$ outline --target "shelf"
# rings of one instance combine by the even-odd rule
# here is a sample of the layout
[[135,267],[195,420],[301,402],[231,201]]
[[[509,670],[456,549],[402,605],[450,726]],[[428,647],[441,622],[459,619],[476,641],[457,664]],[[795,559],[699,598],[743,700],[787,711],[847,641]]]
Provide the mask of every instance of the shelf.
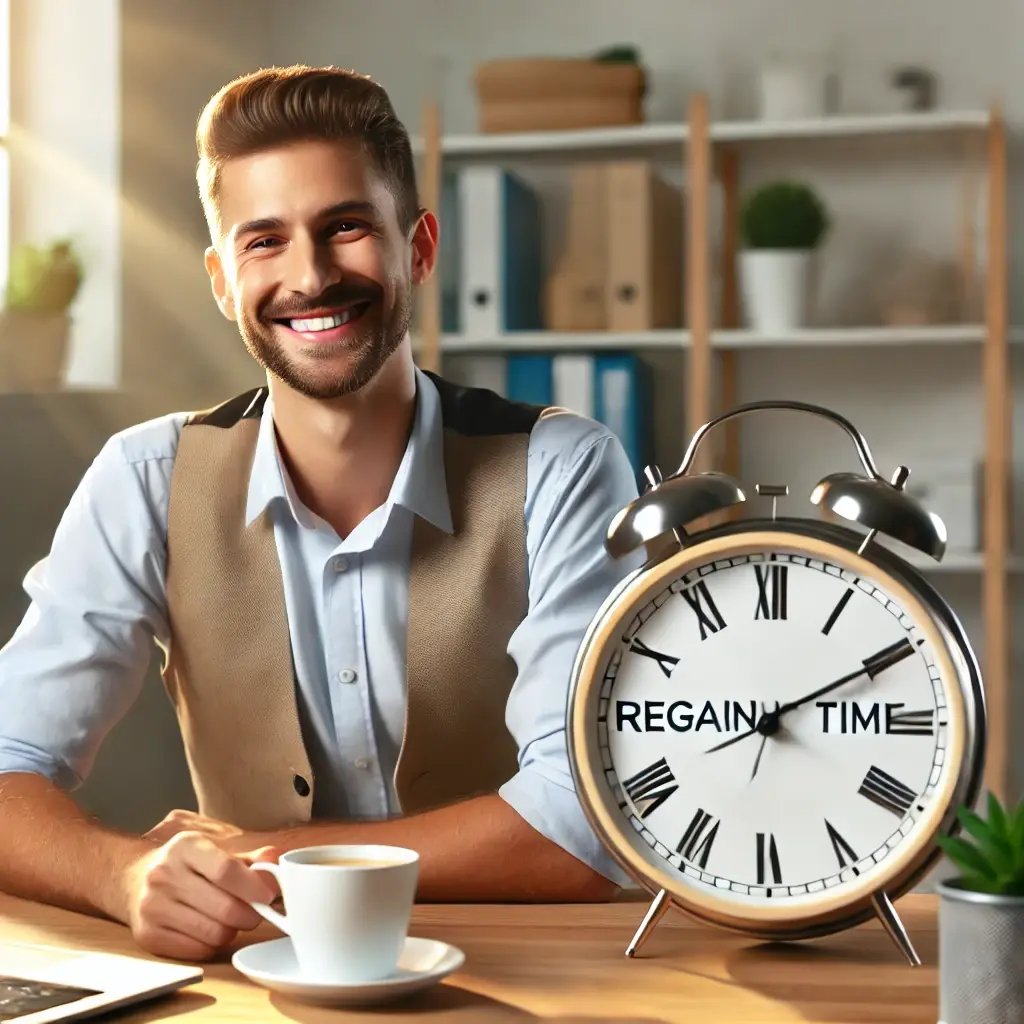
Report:
[[[934,111],[915,113],[840,115],[790,121],[751,120],[717,121],[710,126],[711,141],[739,144],[778,140],[841,138],[856,138],[910,134],[953,134],[985,130],[991,122],[990,113],[983,111]],[[443,137],[441,147],[443,156],[453,158],[510,158],[562,153],[634,150],[651,151],[684,145],[688,138],[688,128],[683,122],[648,122],[640,124],[576,130],[480,134],[450,134]],[[413,138],[413,151],[419,153],[424,149],[422,137]]]
[[531,351],[658,348],[679,349],[687,344],[688,332],[675,328],[642,332],[569,332],[535,331],[509,332],[493,337],[470,338],[451,334],[444,335],[441,348],[446,354],[523,352]]
[[982,344],[986,337],[986,328],[980,324],[953,324],[904,327],[871,326],[805,328],[790,332],[775,334],[761,334],[748,329],[716,330],[712,332],[712,345],[725,349],[782,347],[834,347],[876,345],[931,345]]
[[[712,346],[720,350],[799,347],[807,348],[927,345],[981,345],[987,336],[985,326],[978,324],[912,327],[857,327],[807,328],[783,334],[765,335],[745,329],[731,330],[717,329],[712,332]],[[659,330],[630,332],[559,332],[547,331],[511,332],[492,337],[471,338],[454,334],[445,334],[442,344],[443,351],[450,354],[498,352],[611,349],[677,349],[689,346],[689,332],[680,327]],[[1011,329],[1011,339],[1020,341],[1024,336],[1020,329]]]
[[[981,573],[984,568],[984,559],[982,553],[968,552],[953,552],[948,554],[938,563],[926,557],[914,558],[910,561],[919,571],[935,573]],[[1024,572],[1024,556],[1009,556],[1006,563],[1007,571],[1012,574]]]
[[862,115],[841,115],[793,121],[772,121],[760,120],[715,122],[711,127],[711,140],[725,142],[748,142],[806,138],[811,139],[916,134],[953,134],[983,130],[989,126],[991,119],[988,111],[927,111],[929,112]]

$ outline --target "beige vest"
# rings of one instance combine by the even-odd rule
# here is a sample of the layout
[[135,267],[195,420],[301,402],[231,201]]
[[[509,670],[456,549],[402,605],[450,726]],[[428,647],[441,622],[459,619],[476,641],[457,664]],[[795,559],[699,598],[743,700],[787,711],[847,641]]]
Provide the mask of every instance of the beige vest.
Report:
[[[171,641],[165,653],[164,681],[177,712],[201,813],[251,829],[271,829],[311,820],[315,780],[303,736],[281,575],[269,509],[245,526],[247,490],[266,390],[259,389],[189,418],[181,434],[172,475],[168,520],[167,596]],[[417,516],[414,521],[409,578],[406,723],[394,782],[405,814],[495,790],[516,771],[517,749],[504,723],[505,706],[517,669],[506,651],[509,638],[528,610],[524,512],[527,442],[541,409],[510,403],[486,391],[459,388],[431,375],[441,397],[445,472],[454,530],[450,536]]]

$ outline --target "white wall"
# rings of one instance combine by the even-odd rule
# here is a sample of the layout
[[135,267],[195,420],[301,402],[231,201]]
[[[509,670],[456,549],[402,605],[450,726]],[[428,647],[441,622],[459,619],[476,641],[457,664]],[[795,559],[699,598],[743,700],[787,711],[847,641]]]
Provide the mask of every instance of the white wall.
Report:
[[85,268],[84,282],[72,308],[71,352],[67,373],[70,385],[115,387],[120,373],[121,277],[118,189],[120,178],[120,44],[118,0],[13,0],[11,10],[12,83],[11,87],[12,243],[44,244],[63,236],[71,236]]

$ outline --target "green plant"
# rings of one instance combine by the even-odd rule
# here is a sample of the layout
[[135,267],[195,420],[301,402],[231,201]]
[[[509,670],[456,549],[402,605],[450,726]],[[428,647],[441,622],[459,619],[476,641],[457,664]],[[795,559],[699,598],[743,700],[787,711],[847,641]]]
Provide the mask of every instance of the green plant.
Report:
[[806,185],[798,182],[776,181],[758,188],[745,200],[741,213],[741,228],[745,246],[756,249],[810,249],[817,246],[828,227],[828,216],[823,204],[814,191]]
[[635,46],[628,44],[616,44],[603,49],[595,54],[592,59],[605,62],[640,64],[639,52]]
[[985,820],[967,807],[961,807],[957,813],[958,819],[974,842],[958,837],[941,837],[938,841],[940,846],[961,871],[960,883],[965,889],[994,894],[1024,896],[1024,800],[1020,801],[1013,811],[1004,808],[997,797],[990,793],[988,797],[988,816]]
[[10,269],[6,292],[6,305],[7,309],[39,313],[58,313],[66,310],[79,290],[83,274],[81,263],[74,251],[71,240],[59,239],[46,246],[39,247],[25,243],[17,247],[12,254]]

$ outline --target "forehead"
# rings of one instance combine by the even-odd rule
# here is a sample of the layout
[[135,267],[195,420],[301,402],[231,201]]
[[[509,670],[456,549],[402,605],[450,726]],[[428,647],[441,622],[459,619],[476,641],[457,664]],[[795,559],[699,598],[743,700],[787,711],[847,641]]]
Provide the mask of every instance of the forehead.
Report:
[[295,143],[227,160],[220,169],[219,210],[223,232],[228,235],[238,224],[257,218],[276,218],[288,223],[301,223],[314,217],[317,212],[340,202],[355,200],[372,202],[384,216],[396,217],[394,201],[372,156],[357,140],[333,141],[319,140]]

